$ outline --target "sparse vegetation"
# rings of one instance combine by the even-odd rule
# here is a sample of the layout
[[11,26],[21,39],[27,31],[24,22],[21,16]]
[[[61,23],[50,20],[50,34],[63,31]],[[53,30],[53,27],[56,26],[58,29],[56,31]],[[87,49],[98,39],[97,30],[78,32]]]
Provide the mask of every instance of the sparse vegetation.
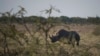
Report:
[[[24,17],[24,13],[26,13],[26,11],[23,7],[19,7],[21,8],[17,13],[13,14],[10,13],[12,12],[2,13],[1,12],[2,16],[0,18],[0,56],[17,56],[15,55],[22,56],[100,56],[99,51],[100,53],[100,39],[99,37],[100,33],[100,29],[99,22],[97,22],[100,18],[98,17],[93,17],[93,18],[98,18],[96,20],[94,19],[91,22],[91,19],[90,18],[86,19],[78,17],[74,17],[70,18],[66,16],[56,17],[52,17],[50,16],[52,12],[53,8],[53,6],[51,6],[49,10],[48,8],[45,12],[48,14],[48,18],[47,19],[43,17],[35,16]],[[79,47],[75,46],[74,48],[66,43],[65,42],[67,42],[68,41],[64,39],[64,43],[62,41],[60,43],[59,41],[55,43],[51,43],[51,40],[49,39],[49,35],[56,35],[56,33],[61,29],[65,29],[69,31],[75,31],[79,33],[81,40],[80,38],[80,43]],[[55,10],[59,12],[61,11],[57,10]],[[93,22],[94,20],[95,22],[94,24]],[[97,26],[96,28],[94,27]],[[99,38],[96,38],[97,37]]]

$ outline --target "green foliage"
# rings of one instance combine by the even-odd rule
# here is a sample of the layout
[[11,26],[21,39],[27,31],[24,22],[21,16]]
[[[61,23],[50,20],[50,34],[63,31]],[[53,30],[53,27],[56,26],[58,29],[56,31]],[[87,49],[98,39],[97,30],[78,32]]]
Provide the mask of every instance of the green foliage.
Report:
[[[88,17],[88,18],[81,18],[81,17],[71,17],[70,19],[69,17],[66,16],[60,16],[60,17],[49,17],[50,18],[40,17],[40,16],[28,16],[28,17],[23,17],[22,19],[21,17],[17,17],[13,15],[10,16],[10,20],[9,17],[6,16],[2,16],[0,17],[0,23],[8,23],[9,21],[13,23],[21,23],[23,21],[23,18],[24,18],[25,23],[37,23],[37,22],[46,23],[46,20],[47,22],[51,22],[51,23],[67,23],[67,24],[72,24],[73,22],[74,24],[100,24],[100,17]],[[8,20],[9,19],[9,20]]]
[[61,22],[65,23],[69,23],[70,21],[69,17],[65,16],[60,16],[60,18]]
[[100,24],[100,17],[96,16],[97,17],[88,17],[87,21],[90,23],[95,24]]

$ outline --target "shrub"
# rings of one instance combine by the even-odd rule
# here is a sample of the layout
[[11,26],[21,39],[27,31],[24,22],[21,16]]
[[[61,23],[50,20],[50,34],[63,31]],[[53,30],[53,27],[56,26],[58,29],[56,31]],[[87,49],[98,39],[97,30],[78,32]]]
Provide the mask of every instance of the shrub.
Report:
[[93,32],[94,35],[99,36],[100,34],[100,25],[96,27]]

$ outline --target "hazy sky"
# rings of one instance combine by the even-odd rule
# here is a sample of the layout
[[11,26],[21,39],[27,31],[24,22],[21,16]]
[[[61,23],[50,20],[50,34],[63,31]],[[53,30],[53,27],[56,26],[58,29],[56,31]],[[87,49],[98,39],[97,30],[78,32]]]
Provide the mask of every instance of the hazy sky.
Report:
[[[61,12],[62,13],[58,13],[54,11],[53,10],[52,16],[61,16],[62,15],[70,17],[79,16],[80,17],[95,16],[97,15],[100,16],[100,0],[0,0],[0,12],[5,12],[11,10],[11,8],[15,9],[12,11],[15,12],[19,10],[19,7],[17,6],[21,6],[20,5],[26,9],[28,13],[26,15],[30,16],[31,15],[40,15],[41,14],[40,11],[46,9],[48,9],[50,6],[51,5],[60,10]],[[47,14],[43,13],[42,16],[47,16]]]

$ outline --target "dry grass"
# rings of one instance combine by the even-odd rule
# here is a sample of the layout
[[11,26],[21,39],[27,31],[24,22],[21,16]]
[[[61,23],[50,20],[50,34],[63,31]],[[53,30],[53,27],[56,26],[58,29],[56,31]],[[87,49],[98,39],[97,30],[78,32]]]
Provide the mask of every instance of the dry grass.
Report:
[[[92,33],[94,29],[97,25],[81,25],[83,26],[79,25],[67,25],[70,27],[70,31],[77,31],[81,37],[80,46],[79,47],[75,47],[77,48],[75,49],[72,48],[71,50],[67,48],[71,48],[67,46],[69,45],[65,46],[67,47],[64,46],[64,48],[66,48],[66,50],[71,54],[69,55],[76,56],[100,56],[99,51],[100,53],[100,36],[94,36]],[[98,49],[97,47],[98,45]],[[62,27],[61,26],[61,28],[62,28]],[[56,27],[56,29],[57,29],[57,28]]]
[[[61,29],[65,29],[69,31],[76,31],[79,33],[81,40],[80,41],[80,45],[78,48],[77,46],[73,48],[71,45],[65,44],[61,42],[59,42],[59,41],[55,43],[51,43],[49,37],[48,39],[49,43],[49,47],[48,48],[50,49],[48,49],[51,54],[51,56],[55,56],[54,55],[57,56],[67,56],[65,55],[70,56],[100,56],[100,52],[99,54],[100,50],[100,36],[96,36],[92,34],[92,33],[94,29],[97,25],[78,25],[73,24],[69,25],[66,25],[67,27],[63,26],[59,26],[55,27],[50,30],[49,35],[56,35],[57,32]],[[30,54],[34,56],[34,50],[37,50],[38,51],[40,55],[36,55],[38,56],[42,55],[43,56],[47,56],[43,54],[45,53],[45,35],[44,34],[40,34],[40,32],[38,32],[34,33],[35,27],[35,25],[29,24],[27,24],[28,27],[31,32],[34,36],[34,38],[31,38],[31,37],[24,27],[24,26],[17,24],[16,25],[16,29],[18,29],[20,31],[24,32],[27,37],[28,37],[30,41],[30,45],[28,46],[26,50],[30,51],[28,52],[33,52]],[[32,43],[36,41],[36,38],[40,38],[38,39],[39,43],[38,45],[34,43]],[[53,55],[52,52],[51,50],[52,48],[55,53]],[[68,26],[70,28],[67,28]]]
[[[63,26],[58,26],[54,28],[51,29],[49,33],[51,35],[56,35],[57,32],[61,29],[65,29],[69,31],[77,31],[79,34],[81,38],[80,42],[80,46],[78,47],[73,48],[73,47],[67,44],[64,44],[60,42],[52,43],[51,44],[50,39],[48,39],[50,43],[50,46],[54,46],[51,48],[54,49],[56,51],[56,55],[59,54],[59,51],[63,51],[62,55],[63,54],[70,56],[100,56],[99,51],[100,53],[100,36],[94,36],[92,33],[94,29],[97,25],[77,25],[71,24],[73,25],[66,25],[70,28],[67,28]],[[35,36],[38,37],[38,36],[41,37],[42,41],[40,41],[42,44],[46,42],[42,39],[46,37],[42,36],[38,33],[36,33]]]

